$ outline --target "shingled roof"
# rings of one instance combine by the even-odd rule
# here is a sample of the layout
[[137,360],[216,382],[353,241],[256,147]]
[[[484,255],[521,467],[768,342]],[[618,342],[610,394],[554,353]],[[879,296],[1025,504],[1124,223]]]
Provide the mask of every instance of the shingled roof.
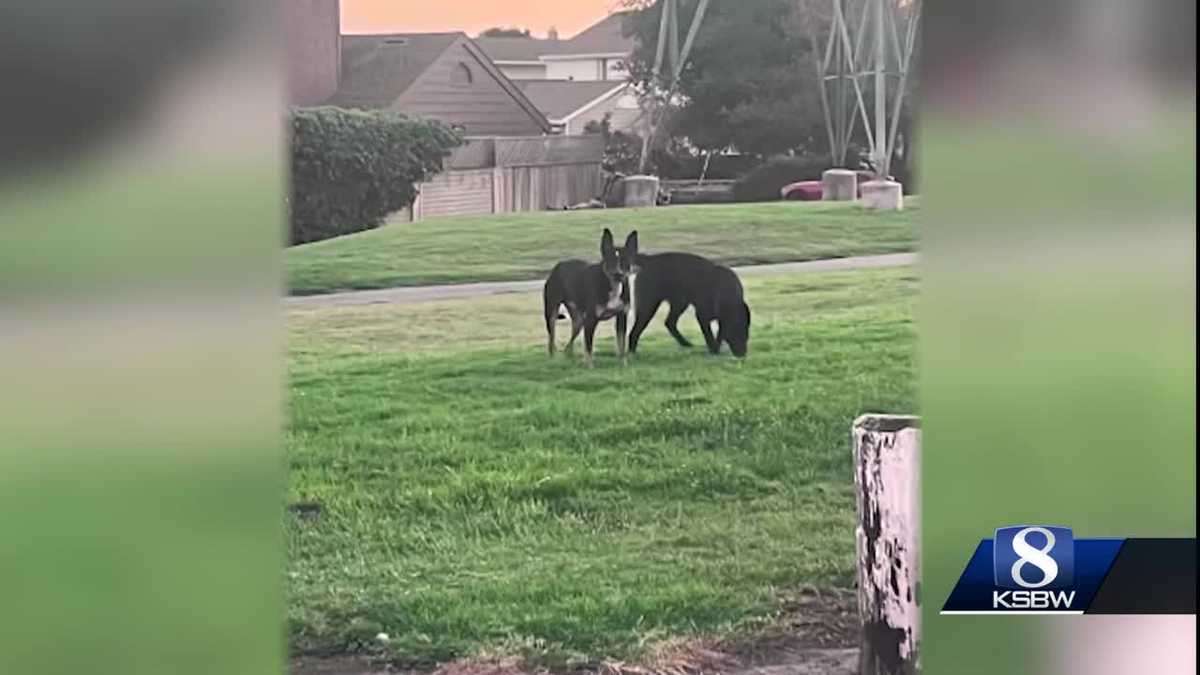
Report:
[[528,37],[479,37],[474,41],[495,61],[499,62],[512,61],[520,61],[537,62],[540,56],[555,53],[566,43],[559,40],[551,40]]
[[388,106],[403,94],[438,58],[464,35],[460,33],[410,33],[381,35],[347,35],[342,37],[342,72],[337,92],[328,103],[336,106],[375,108]]
[[636,46],[635,38],[623,36],[623,21],[628,12],[617,12],[608,16],[570,39],[556,40],[527,37],[479,37],[475,42],[496,62],[512,62],[516,61],[537,62],[543,56],[562,56],[592,54],[623,53],[632,52]]
[[560,121],[600,98],[626,86],[625,82],[613,81],[533,80],[523,80],[516,83],[530,100],[552,121]]
[[568,51],[558,53],[586,54],[598,53],[625,53],[632,52],[636,47],[636,41],[632,36],[626,37],[623,33],[623,23],[625,16],[630,12],[615,12],[565,42],[569,45]]
[[446,53],[457,45],[461,45],[512,100],[531,117],[544,133],[550,130],[549,121],[533,102],[495,66],[491,59],[464,32],[448,33],[405,33],[381,35],[347,35],[342,37],[342,67],[338,90],[326,104],[343,107],[372,108],[388,108],[410,90]]

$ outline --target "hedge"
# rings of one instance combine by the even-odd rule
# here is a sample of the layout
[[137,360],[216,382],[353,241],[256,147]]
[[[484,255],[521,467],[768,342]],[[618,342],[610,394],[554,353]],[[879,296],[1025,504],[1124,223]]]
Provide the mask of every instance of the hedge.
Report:
[[294,109],[290,111],[291,147],[290,239],[292,244],[306,243],[377,227],[391,214],[411,205],[417,194],[417,186],[442,170],[445,157],[463,141],[461,135],[439,122],[410,119],[396,112],[351,110],[329,107]]

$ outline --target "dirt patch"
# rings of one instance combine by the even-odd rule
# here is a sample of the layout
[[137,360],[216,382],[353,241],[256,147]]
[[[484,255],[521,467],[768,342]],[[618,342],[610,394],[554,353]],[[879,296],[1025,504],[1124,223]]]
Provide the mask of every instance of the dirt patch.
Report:
[[517,658],[492,656],[462,659],[444,664],[432,671],[403,670],[356,656],[320,657],[298,657],[291,662],[291,675],[818,675],[850,675],[857,672],[858,642],[860,631],[857,613],[857,600],[853,591],[805,589],[786,596],[776,617],[764,627],[719,640],[674,640],[659,644],[636,662],[610,661],[558,673],[539,668],[528,668]]
[[663,643],[652,648],[648,654],[637,663],[628,663],[612,661],[603,663],[598,670],[600,675],[687,675],[695,673],[720,673],[738,669],[740,665],[736,657],[721,650],[718,645],[703,640],[680,640]]
[[290,675],[390,675],[401,672],[390,667],[385,664],[376,663],[364,657],[354,656],[304,656],[292,658],[289,671]]
[[832,590],[804,589],[785,596],[781,603],[781,610],[775,621],[762,629],[726,639],[721,648],[739,657],[740,661],[751,664],[777,662],[790,654],[816,649],[858,648],[860,630],[855,591],[836,589]]

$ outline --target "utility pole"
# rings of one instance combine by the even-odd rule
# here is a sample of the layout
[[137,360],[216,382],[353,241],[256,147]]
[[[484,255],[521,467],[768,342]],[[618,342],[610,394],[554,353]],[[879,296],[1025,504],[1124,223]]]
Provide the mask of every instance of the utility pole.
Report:
[[[889,176],[891,149],[887,145],[886,102],[886,87],[887,69],[885,43],[885,13],[887,9],[885,4],[889,0],[870,0],[874,6],[875,21],[874,32],[875,53],[874,58],[874,97],[875,119],[874,135],[875,145],[873,154],[877,175],[884,180]],[[897,97],[903,92],[896,92]]]
[[[678,86],[678,82],[709,4],[709,0],[700,0],[682,47],[679,46],[678,21],[678,0],[659,0],[661,11],[655,59],[645,112],[647,127],[643,135],[642,151],[639,162],[639,174],[645,174],[651,146],[662,120],[663,109],[669,106]],[[660,85],[663,67],[669,62],[669,77],[661,106],[655,101],[655,91]]]

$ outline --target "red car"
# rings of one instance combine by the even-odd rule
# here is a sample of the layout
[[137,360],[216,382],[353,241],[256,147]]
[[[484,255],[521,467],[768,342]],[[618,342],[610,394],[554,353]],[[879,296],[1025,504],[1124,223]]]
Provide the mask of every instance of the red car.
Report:
[[[787,185],[781,189],[781,198],[785,200],[818,201],[823,198],[823,189],[821,180],[798,181]],[[858,171],[858,197],[861,197],[861,183],[875,179],[874,173],[867,171]]]

